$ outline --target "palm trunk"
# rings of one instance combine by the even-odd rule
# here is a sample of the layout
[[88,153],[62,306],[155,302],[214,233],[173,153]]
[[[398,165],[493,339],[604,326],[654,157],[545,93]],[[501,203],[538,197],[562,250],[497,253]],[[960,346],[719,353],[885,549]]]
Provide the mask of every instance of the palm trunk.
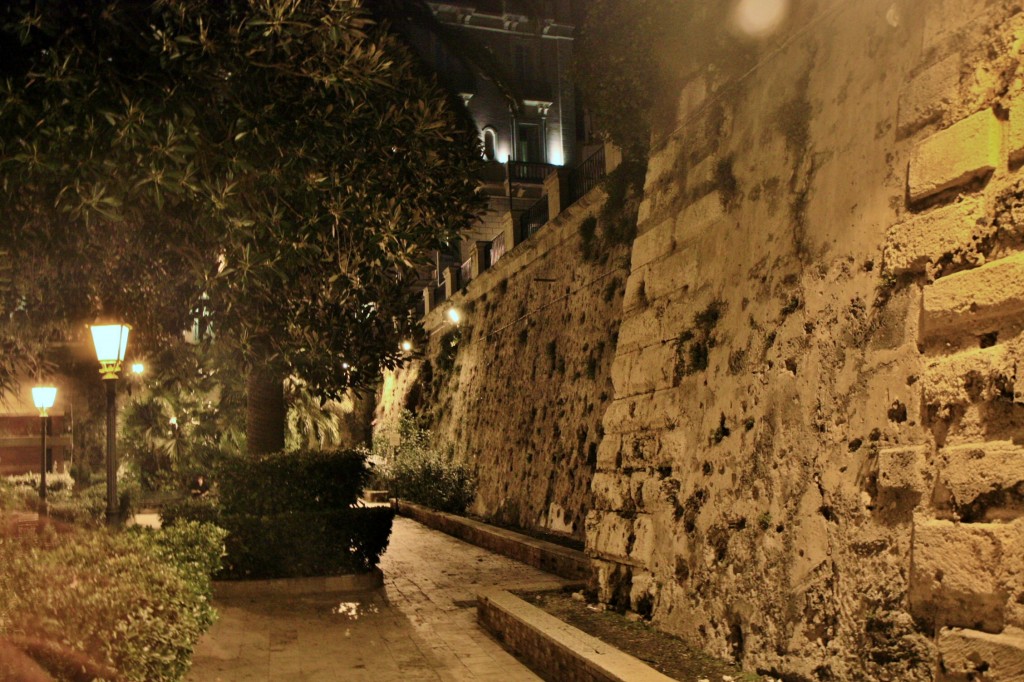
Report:
[[267,367],[253,367],[247,378],[247,419],[246,424],[247,450],[250,455],[259,455],[283,451],[285,442],[285,424],[286,414],[284,396],[283,375]]

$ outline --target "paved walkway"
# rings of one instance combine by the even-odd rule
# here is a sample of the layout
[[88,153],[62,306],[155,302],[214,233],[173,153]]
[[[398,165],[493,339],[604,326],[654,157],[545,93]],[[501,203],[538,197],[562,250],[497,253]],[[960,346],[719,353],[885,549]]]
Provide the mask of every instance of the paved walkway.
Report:
[[514,682],[540,679],[499,646],[476,623],[475,590],[482,586],[525,587],[560,583],[558,577],[465,543],[398,516],[387,551],[381,561],[386,586],[368,593],[331,593],[297,596],[264,594],[257,597],[225,597],[214,600],[221,618],[199,642],[188,681],[200,682],[253,680],[340,681],[473,681]]

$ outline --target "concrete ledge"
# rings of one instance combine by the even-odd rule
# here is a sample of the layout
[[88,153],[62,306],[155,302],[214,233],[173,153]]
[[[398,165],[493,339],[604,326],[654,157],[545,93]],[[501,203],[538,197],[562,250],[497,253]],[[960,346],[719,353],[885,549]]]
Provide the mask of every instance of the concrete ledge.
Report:
[[463,517],[436,511],[410,502],[400,501],[396,504],[398,513],[434,529],[438,530],[475,545],[517,560],[537,568],[571,580],[589,580],[591,576],[590,559],[581,551],[572,549]]
[[230,580],[214,581],[213,588],[215,597],[252,596],[271,594],[314,594],[330,592],[352,592],[372,590],[383,586],[383,574],[379,568],[375,568],[370,573],[362,574],[301,578],[257,580]]
[[482,626],[494,635],[509,650],[545,679],[565,682],[671,682],[671,679],[637,659],[575,628],[504,590],[491,588],[478,592],[478,619]]

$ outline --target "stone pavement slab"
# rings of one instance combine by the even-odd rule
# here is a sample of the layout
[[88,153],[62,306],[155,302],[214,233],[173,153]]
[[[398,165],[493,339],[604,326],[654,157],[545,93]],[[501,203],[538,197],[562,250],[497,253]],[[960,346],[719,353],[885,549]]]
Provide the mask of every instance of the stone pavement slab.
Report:
[[222,595],[214,599],[221,618],[199,642],[188,679],[195,682],[294,680],[325,681],[488,681],[515,682],[540,679],[489,637],[476,621],[476,592],[480,587],[500,586],[508,588],[555,587],[565,582],[532,567],[460,541],[397,516],[390,542],[381,562],[385,587],[367,592],[327,592],[307,594]]

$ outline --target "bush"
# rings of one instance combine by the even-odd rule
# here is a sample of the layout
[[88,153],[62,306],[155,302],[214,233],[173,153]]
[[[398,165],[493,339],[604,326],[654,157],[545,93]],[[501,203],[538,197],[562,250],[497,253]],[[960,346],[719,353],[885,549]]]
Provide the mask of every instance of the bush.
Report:
[[[53,518],[80,525],[99,526],[105,524],[106,514],[106,487],[103,482],[69,496],[48,500],[48,513]],[[138,508],[138,502],[141,496],[141,489],[138,483],[126,479],[118,483],[118,513],[121,519],[129,519]]]
[[439,448],[434,445],[429,431],[420,427],[410,412],[404,410],[397,423],[389,431],[385,430],[376,434],[369,454],[381,486],[388,489],[397,496],[442,511],[458,514],[464,514],[475,497],[475,478],[468,466],[455,460],[452,450]]
[[224,526],[229,530],[224,570],[219,577],[234,579],[251,578],[277,578],[364,573],[374,569],[387,546],[395,511],[388,507],[366,508],[351,508],[319,512],[291,512],[268,516],[246,515],[226,515],[222,517]]
[[84,664],[87,677],[113,677],[109,669],[115,669],[122,680],[179,680],[188,669],[194,645],[216,616],[208,600],[209,589],[198,574],[210,567],[219,530],[190,525],[172,532],[133,532],[111,533],[101,530],[73,529],[59,535],[49,526],[41,535],[24,538],[0,538],[0,634],[27,652],[59,679],[82,679]]
[[160,510],[161,525],[166,528],[182,522],[193,521],[220,524],[220,508],[216,497],[207,496],[198,498],[192,497],[165,503]]
[[258,457],[234,457],[221,462],[216,472],[221,508],[225,514],[250,514],[263,515],[314,510],[346,508],[356,503],[370,475],[365,454],[357,451],[295,451]]
[[189,500],[164,507],[162,518],[173,527],[184,519],[212,519],[227,530],[227,556],[221,578],[277,578],[366,572],[376,566],[387,544],[393,517],[392,510],[353,508],[370,475],[365,454],[357,451],[298,451],[253,458],[232,458],[221,463],[216,474],[218,498]]
[[475,497],[475,481],[472,473],[466,465],[455,461],[451,455],[432,450],[426,450],[418,455],[403,458],[395,462],[391,470],[393,492],[404,499],[442,511],[457,514],[464,514]]

